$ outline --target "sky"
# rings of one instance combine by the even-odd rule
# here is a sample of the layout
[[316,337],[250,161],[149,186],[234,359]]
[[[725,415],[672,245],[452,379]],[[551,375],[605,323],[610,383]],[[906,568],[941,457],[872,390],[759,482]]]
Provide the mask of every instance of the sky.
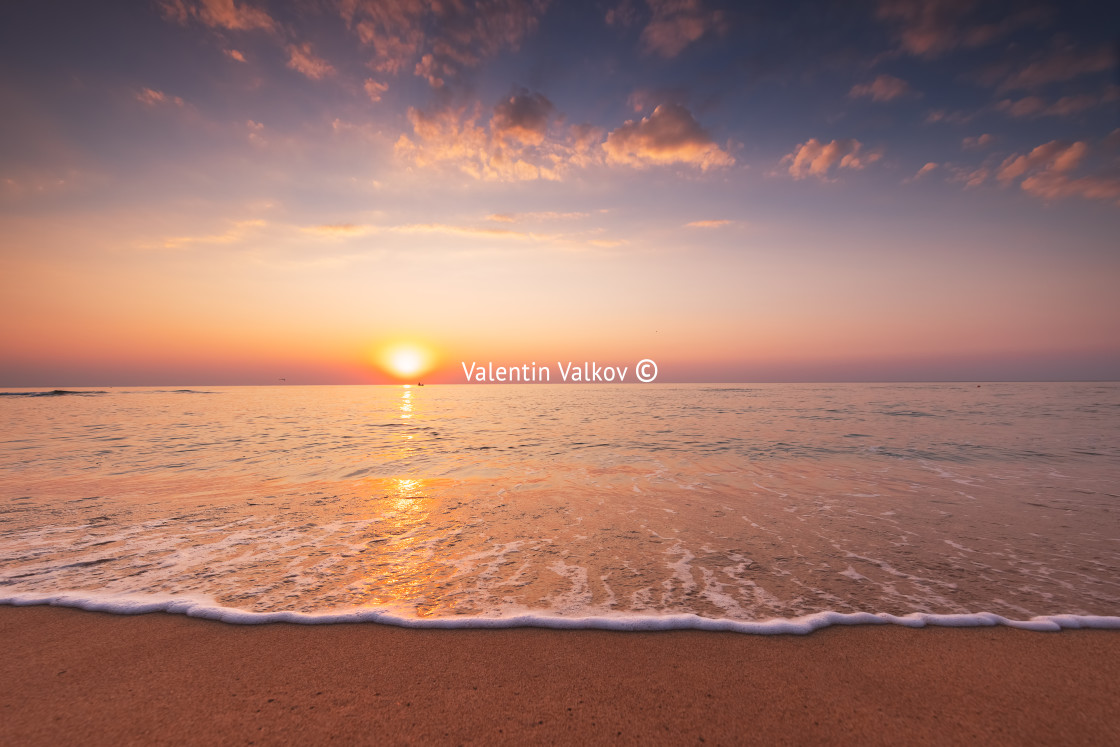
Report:
[[170,0],[90,3],[13,0],[0,10],[0,387],[387,383],[404,379],[384,363],[392,346],[417,345],[427,382],[464,383],[463,363],[559,365],[571,361],[627,366],[652,358],[663,382],[1038,380],[1120,380],[1120,12],[1115,3],[940,0],[722,3],[711,0],[288,0]]

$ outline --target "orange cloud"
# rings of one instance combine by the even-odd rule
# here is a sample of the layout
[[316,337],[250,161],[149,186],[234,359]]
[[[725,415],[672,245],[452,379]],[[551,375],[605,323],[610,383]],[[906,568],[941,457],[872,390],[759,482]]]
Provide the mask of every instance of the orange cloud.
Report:
[[1051,200],[1074,196],[1090,199],[1114,200],[1120,206],[1120,177],[1107,175],[1089,175],[1075,178],[1068,175],[1051,171],[1044,171],[1028,177],[1021,182],[1021,189],[1043,199]]
[[699,220],[690,222],[684,225],[687,227],[696,228],[717,228],[732,224],[734,221],[723,219],[719,219],[715,220]]
[[169,96],[161,91],[149,88],[145,88],[135,94],[136,99],[147,106],[172,105],[181,107],[185,105],[184,100],[177,96]]
[[233,0],[162,0],[161,9],[165,17],[184,25],[192,18],[210,27],[241,31],[258,29],[270,31],[275,29],[276,23],[267,12],[244,2],[239,4]]
[[287,49],[289,56],[288,67],[301,73],[312,80],[318,80],[334,74],[335,70],[328,62],[312,54],[311,44],[307,42],[300,45],[289,45]]
[[364,236],[379,230],[374,226],[368,225],[347,224],[332,224],[304,227],[300,229],[306,233],[332,238],[346,238]]
[[373,102],[380,102],[383,93],[388,90],[388,85],[371,79],[366,79],[363,87],[366,93]]
[[717,146],[685,107],[678,104],[660,104],[651,115],[638,121],[629,120],[609,134],[603,146],[609,162],[640,168],[652,165],[684,164],[698,167],[702,170],[733,165],[736,161],[730,154]]
[[854,85],[849,93],[849,97],[855,98],[860,97],[868,97],[875,101],[889,101],[912,92],[908,82],[886,74],[880,74],[871,83]]
[[246,59],[243,54],[239,51],[235,49],[228,49],[223,52],[232,59],[239,62],[246,62]]
[[781,163],[789,163],[789,173],[796,179],[801,179],[811,175],[825,180],[833,168],[846,168],[859,170],[881,158],[881,152],[875,151],[862,153],[862,144],[856,139],[833,140],[825,145],[814,138],[800,145],[791,153],[782,158]]
[[1116,200],[1120,205],[1120,171],[1114,169],[1100,173],[1076,176],[1072,173],[1080,168],[1091,148],[1084,142],[1065,143],[1060,141],[1052,141],[1034,148],[1029,154],[1009,156],[1001,165],[997,173],[997,179],[1007,185],[1020,178],[1020,188],[1029,194],[1048,200],[1070,197],[1079,197],[1090,199]]
[[549,129],[555,109],[545,96],[522,90],[495,105],[488,122],[483,120],[481,107],[449,107],[426,112],[411,107],[407,115],[413,132],[400,135],[395,146],[396,156],[410,165],[423,168],[453,168],[476,179],[502,181],[559,180],[568,169],[602,163],[602,154],[598,153],[603,131],[586,125]]
[[935,162],[927,162],[911,177],[904,181],[909,182],[916,181],[939,167],[939,164]]
[[473,67],[507,49],[516,50],[524,39],[537,28],[539,18],[549,4],[548,0],[477,0],[473,2],[438,3],[420,0],[338,0],[339,12],[344,21],[374,53],[369,66],[377,72],[393,75],[411,68],[415,75],[426,79],[432,87],[439,88],[465,68]]
[[1067,172],[1076,168],[1089,150],[1087,145],[1082,142],[1066,144],[1056,140],[1034,148],[1029,154],[1008,157],[1001,165],[997,173],[997,179],[1005,183],[1021,177],[1029,171],[1043,170],[1051,172]]

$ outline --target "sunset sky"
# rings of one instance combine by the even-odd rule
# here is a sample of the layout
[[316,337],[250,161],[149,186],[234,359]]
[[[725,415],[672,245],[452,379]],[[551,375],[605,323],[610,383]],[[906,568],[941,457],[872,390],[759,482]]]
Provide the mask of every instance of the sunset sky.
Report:
[[976,3],[966,0],[722,3],[711,0],[479,0],[177,0],[104,3],[13,1],[0,8],[0,386],[71,386],[389,382],[380,362],[387,345],[415,342],[432,356],[425,381],[462,382],[461,363],[658,362],[661,381],[1120,379],[1120,28],[1116,3]]

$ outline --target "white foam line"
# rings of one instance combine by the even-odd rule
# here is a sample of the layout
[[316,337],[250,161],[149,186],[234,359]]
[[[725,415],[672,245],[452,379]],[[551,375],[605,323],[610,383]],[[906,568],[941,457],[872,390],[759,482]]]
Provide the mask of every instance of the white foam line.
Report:
[[800,617],[752,622],[707,618],[692,614],[654,616],[628,615],[569,618],[554,615],[524,614],[508,617],[411,618],[376,609],[359,609],[347,612],[312,614],[286,611],[252,612],[220,606],[205,598],[185,596],[165,597],[146,595],[79,595],[62,593],[51,595],[20,595],[0,597],[0,604],[15,606],[49,605],[120,614],[172,613],[236,624],[294,623],[299,624],[324,624],[370,622],[411,628],[452,629],[466,628],[487,629],[526,627],[628,631],[690,630],[725,631],[753,634],[805,634],[834,625],[894,624],[915,629],[929,625],[948,627],[989,627],[999,625],[1034,631],[1058,631],[1064,629],[1120,629],[1120,617],[1064,614],[1034,617],[1028,620],[1013,620],[991,613],[943,614],[915,613],[899,616],[883,613],[843,613],[827,611]]

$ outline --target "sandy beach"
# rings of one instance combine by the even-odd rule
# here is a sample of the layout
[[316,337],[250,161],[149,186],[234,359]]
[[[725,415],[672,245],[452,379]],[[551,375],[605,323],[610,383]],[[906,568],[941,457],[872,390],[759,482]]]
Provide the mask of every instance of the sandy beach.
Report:
[[411,630],[371,624],[238,626],[166,614],[122,616],[60,608],[0,606],[1,741],[8,744],[222,743],[227,744],[314,743],[678,743],[739,744],[874,743],[1099,744],[1120,742],[1120,633],[1112,631],[1027,632],[1005,628],[909,629],[893,626],[832,627],[806,636],[759,636],[681,631],[648,633],[540,630]]

